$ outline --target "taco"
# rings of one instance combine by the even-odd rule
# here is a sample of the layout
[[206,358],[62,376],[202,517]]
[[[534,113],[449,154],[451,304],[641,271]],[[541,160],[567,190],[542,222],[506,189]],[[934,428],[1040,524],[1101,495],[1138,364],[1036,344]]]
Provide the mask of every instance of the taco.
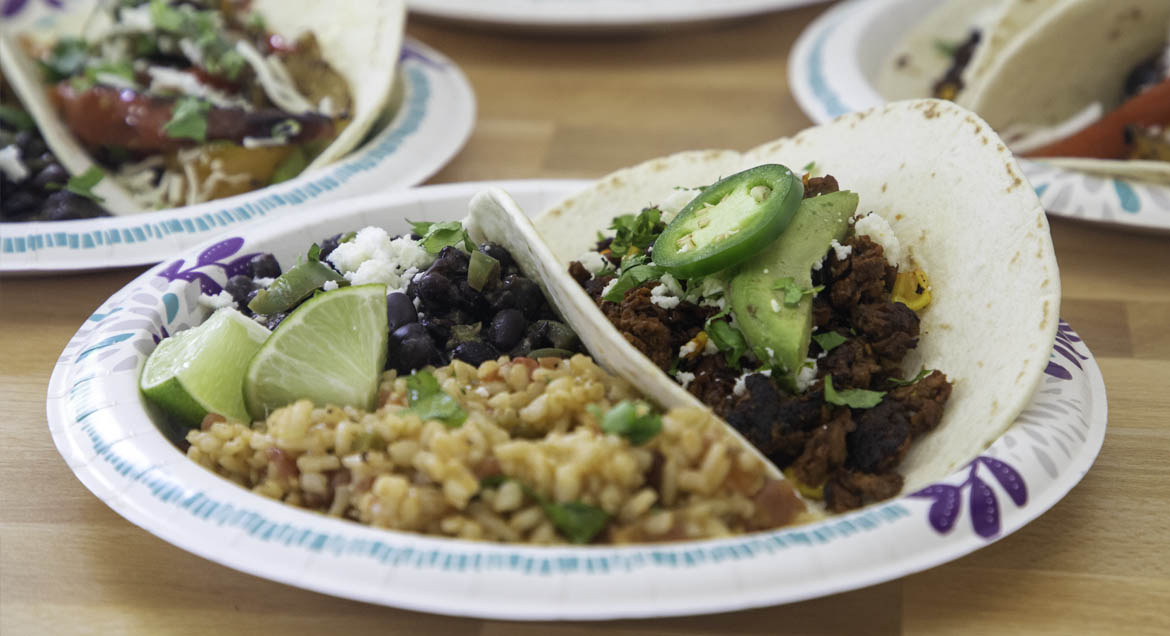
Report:
[[975,110],[997,129],[1013,150],[1025,157],[1062,157],[1058,164],[1090,171],[1170,182],[1170,38],[1170,3],[1159,0],[1067,0],[1045,14],[1003,50],[993,66],[959,102]]
[[[829,511],[845,510],[932,483],[975,456],[1008,428],[1027,403],[1045,368],[1056,330],[1061,288],[1045,214],[1010,153],[982,119],[952,103],[917,99],[854,114],[742,153],[727,151],[686,152],[618,171],[539,215],[534,224],[549,246],[525,242],[524,217],[503,195],[473,204],[471,220],[538,262],[556,261],[544,274],[553,301],[600,362],[634,382],[665,407],[704,405],[719,414],[793,478],[805,496],[823,499]],[[798,177],[784,166],[802,166],[806,176]]]
[[51,31],[1,36],[0,51],[6,74],[52,150],[73,175],[86,174],[96,166],[108,176],[95,191],[115,214],[188,205],[255,190],[334,161],[358,145],[390,102],[405,10],[401,2],[363,2],[341,14],[326,3],[295,1],[128,0],[98,4],[93,14],[59,24]]
[[[889,99],[929,95],[954,100],[984,117],[1016,153],[1080,170],[1170,183],[1170,55],[1170,4],[1159,0],[1058,0],[1031,1],[1016,0],[1005,2],[948,2],[915,26],[886,62],[879,77],[879,90]],[[970,25],[966,36],[957,34],[958,25]]]
[[984,74],[1000,52],[1014,36],[1027,27],[1041,13],[1056,4],[1058,0],[967,0],[941,3],[912,27],[889,55],[879,71],[876,83],[878,90],[888,100],[899,100],[930,96],[954,100],[971,84]]

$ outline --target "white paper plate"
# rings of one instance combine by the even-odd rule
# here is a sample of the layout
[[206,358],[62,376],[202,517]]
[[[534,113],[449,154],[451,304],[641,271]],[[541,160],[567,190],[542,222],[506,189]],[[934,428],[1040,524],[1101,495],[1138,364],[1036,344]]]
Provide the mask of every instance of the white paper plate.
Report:
[[[1104,439],[1107,412],[1104,385],[1095,361],[1074,331],[1062,322],[1051,362],[1030,406],[1010,430],[982,455],[944,481],[915,493],[814,524],[720,540],[623,547],[533,547],[470,542],[376,529],[291,507],[256,495],[191,462],[162,436],[136,389],[139,368],[159,339],[203,319],[199,293],[216,291],[243,255],[272,250],[286,266],[321,237],[378,223],[393,233],[408,229],[405,220],[461,220],[471,196],[490,184],[439,185],[324,204],[279,223],[256,226],[192,249],[149,270],[103,303],[68,343],[56,365],[48,388],[47,411],[51,434],[66,463],[93,493],[125,518],[174,545],[224,565],[265,578],[342,597],[429,612],[510,619],[597,619],[710,613],[790,602],[875,584],[953,560],[1017,530],[1055,504],[1089,469]],[[498,183],[530,211],[542,210],[586,182],[519,181]]]
[[398,71],[404,81],[405,92],[393,119],[362,146],[341,161],[275,186],[202,204],[143,214],[71,221],[12,223],[0,223],[0,273],[68,271],[152,264],[217,235],[234,232],[261,220],[284,216],[320,202],[416,185],[435,173],[457,153],[469,137],[475,121],[475,98],[465,74],[445,56],[420,42],[407,38],[403,44]]
[[674,25],[728,19],[793,8],[826,1],[823,0],[407,0],[408,7],[416,13],[439,18],[529,29],[537,28],[556,29],[597,29],[601,30]]
[[[833,7],[809,25],[796,42],[789,57],[788,79],[790,88],[803,111],[816,123],[823,123],[846,113],[870,108],[886,102],[873,85],[880,66],[903,35],[922,15],[938,4],[938,0],[851,0]],[[1129,179],[1090,175],[1034,160],[1021,160],[1021,166],[1049,214],[1141,229],[1170,230],[1170,186]]]

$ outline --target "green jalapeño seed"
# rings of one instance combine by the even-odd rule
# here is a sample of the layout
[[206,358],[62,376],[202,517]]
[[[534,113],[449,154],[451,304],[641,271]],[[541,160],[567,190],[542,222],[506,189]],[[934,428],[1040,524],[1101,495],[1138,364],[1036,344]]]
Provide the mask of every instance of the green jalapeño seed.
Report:
[[729,176],[703,189],[701,193],[682,209],[655,241],[653,248],[653,261],[677,278],[686,279],[711,274],[731,267],[747,259],[775,240],[790,223],[803,196],[803,186],[800,179],[787,167],[777,164],[764,164]]

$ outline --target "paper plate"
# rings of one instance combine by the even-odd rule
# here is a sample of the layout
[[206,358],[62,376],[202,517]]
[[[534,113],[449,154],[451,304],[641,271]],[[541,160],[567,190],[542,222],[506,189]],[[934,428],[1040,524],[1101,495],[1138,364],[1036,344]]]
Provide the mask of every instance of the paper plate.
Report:
[[[816,123],[823,123],[846,113],[870,108],[886,101],[873,86],[879,68],[904,33],[923,15],[937,4],[937,0],[889,0],[877,1],[852,0],[840,4],[818,17],[799,37],[789,56],[788,81],[794,97],[806,115]],[[1093,175],[1063,168],[1038,160],[1021,160],[1021,165],[1049,214],[1147,230],[1170,230],[1170,186],[1130,179]]]
[[174,545],[221,564],[268,579],[350,599],[436,613],[510,619],[600,619],[711,613],[790,602],[872,585],[953,560],[1017,530],[1054,505],[1084,476],[1103,442],[1107,415],[1104,383],[1094,359],[1071,326],[1061,323],[1050,363],[1032,401],[1013,427],[980,456],[946,479],[917,492],[813,524],[719,540],[613,547],[544,547],[471,542],[377,529],[292,507],[254,494],[190,461],[165,439],[137,390],[138,371],[159,340],[202,319],[198,296],[219,291],[232,267],[256,251],[272,251],[286,265],[321,237],[378,223],[392,233],[407,230],[405,219],[434,221],[464,218],[470,197],[490,184],[505,188],[527,211],[540,211],[586,183],[559,180],[442,185],[324,204],[281,223],[250,227],[168,258],[117,292],[91,315],[65,348],[54,369],[48,390],[47,411],[51,435],[69,467],[96,496],[125,518]]
[[439,18],[525,29],[603,30],[678,25],[728,19],[793,8],[826,1],[824,0],[628,0],[460,0],[407,0],[408,8],[419,14]]
[[157,262],[216,235],[234,232],[261,220],[286,215],[325,201],[416,185],[435,173],[457,153],[469,137],[475,121],[475,97],[465,74],[445,56],[420,42],[408,38],[404,41],[398,69],[405,90],[394,116],[362,146],[338,162],[283,183],[233,197],[175,209],[124,216],[69,221],[0,223],[0,273],[71,271],[141,265]]

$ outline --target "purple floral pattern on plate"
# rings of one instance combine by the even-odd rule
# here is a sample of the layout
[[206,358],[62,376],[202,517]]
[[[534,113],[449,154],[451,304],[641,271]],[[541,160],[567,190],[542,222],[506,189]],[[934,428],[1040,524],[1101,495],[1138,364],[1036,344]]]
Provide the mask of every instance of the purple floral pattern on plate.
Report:
[[988,456],[979,456],[968,465],[968,474],[966,480],[956,485],[941,483],[933,484],[908,496],[932,500],[927,516],[932,529],[941,534],[946,534],[953,528],[962,509],[964,491],[967,491],[968,505],[973,531],[982,538],[989,539],[1000,533],[1000,506],[998,498],[991,486],[978,475],[981,466],[994,477],[1008,497],[1016,506],[1022,507],[1028,502],[1027,486],[1019,472],[1004,461]]
[[[5,0],[0,10],[0,14],[5,18],[10,18],[15,16],[27,7],[29,0]],[[41,0],[44,4],[56,9],[63,9],[63,4],[62,0]]]
[[240,274],[249,274],[249,263],[253,257],[258,256],[258,252],[244,254],[229,261],[224,260],[235,255],[244,244],[244,239],[239,237],[231,237],[212,245],[199,254],[195,263],[184,270],[185,259],[179,259],[171,263],[157,275],[171,282],[178,280],[190,282],[198,282],[202,293],[209,295],[219,294],[222,290],[222,286],[206,272],[200,270],[210,266],[221,267],[227,278]]
[[1082,369],[1081,361],[1089,359],[1087,355],[1077,351],[1077,344],[1082,342],[1081,338],[1076,334],[1068,323],[1060,320],[1054,344],[1052,357],[1045,371],[1050,376],[1065,380],[1070,380],[1072,376],[1068,368],[1066,368],[1056,356],[1059,354],[1078,369]]

